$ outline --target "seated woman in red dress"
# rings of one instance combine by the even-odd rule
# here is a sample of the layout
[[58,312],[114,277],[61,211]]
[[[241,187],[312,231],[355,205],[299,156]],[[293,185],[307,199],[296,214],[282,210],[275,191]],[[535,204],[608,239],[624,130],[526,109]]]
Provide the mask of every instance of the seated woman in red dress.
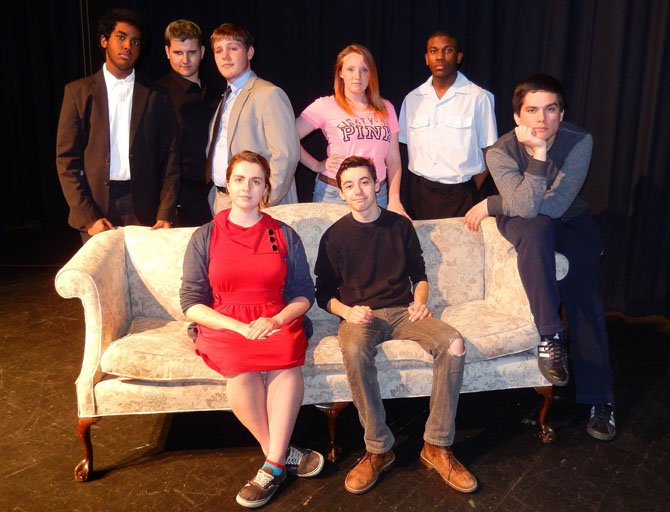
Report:
[[266,459],[256,476],[241,489],[236,498],[239,504],[252,509],[268,502],[289,471],[300,476],[314,476],[323,469],[324,459],[320,453],[295,447],[289,443],[303,397],[304,385],[301,367],[304,362],[307,339],[304,324],[309,321],[304,315],[314,302],[314,288],[302,243],[294,230],[259,210],[271,195],[270,168],[264,156],[246,151],[233,156],[227,169],[227,190],[232,202],[231,208],[220,212],[213,220],[195,231],[186,250],[180,295],[181,307],[187,317],[198,324],[196,351],[210,367],[227,377],[227,396],[233,412],[259,442]]

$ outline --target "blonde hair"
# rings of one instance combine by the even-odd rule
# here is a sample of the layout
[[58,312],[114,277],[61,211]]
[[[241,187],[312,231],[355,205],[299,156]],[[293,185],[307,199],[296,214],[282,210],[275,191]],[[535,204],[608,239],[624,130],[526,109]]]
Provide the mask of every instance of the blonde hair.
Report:
[[336,102],[344,111],[351,115],[355,115],[352,110],[345,95],[344,86],[344,81],[340,76],[343,66],[344,57],[352,53],[356,53],[361,55],[369,71],[369,82],[365,92],[368,103],[375,112],[376,116],[382,119],[386,119],[388,112],[379,91],[379,83],[375,61],[371,53],[365,46],[357,44],[350,44],[343,49],[337,56],[334,68],[334,94]]
[[178,40],[183,42],[189,39],[197,39],[199,45],[202,45],[202,35],[200,27],[195,23],[189,20],[180,19],[172,22],[167,26],[164,33],[165,43],[170,48],[172,40]]

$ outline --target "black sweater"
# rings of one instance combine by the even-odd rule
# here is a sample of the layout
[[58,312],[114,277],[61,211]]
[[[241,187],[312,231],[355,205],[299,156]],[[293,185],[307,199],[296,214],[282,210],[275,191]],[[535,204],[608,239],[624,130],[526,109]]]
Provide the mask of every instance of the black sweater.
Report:
[[327,309],[328,300],[335,297],[347,306],[363,305],[376,309],[409,305],[413,300],[412,285],[427,279],[419,240],[411,221],[395,213],[382,209],[379,218],[372,223],[359,223],[350,214],[335,222],[322,236],[315,268],[316,280],[316,298],[320,308]]

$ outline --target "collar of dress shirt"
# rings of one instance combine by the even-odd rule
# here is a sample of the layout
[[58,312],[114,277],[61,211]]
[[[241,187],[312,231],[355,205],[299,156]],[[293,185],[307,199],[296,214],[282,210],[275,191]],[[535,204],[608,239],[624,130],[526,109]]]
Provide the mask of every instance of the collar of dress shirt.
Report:
[[170,72],[170,76],[173,82],[185,93],[195,92],[199,92],[205,89],[204,84],[200,83],[194,82],[178,74],[178,73],[171,69]]
[[249,69],[237,78],[232,82],[228,84],[231,88],[231,93],[233,94],[243,87],[252,76],[254,76],[254,72],[250,69]]
[[126,78],[119,80],[107,70],[106,65],[107,64],[103,64],[103,74],[107,88],[110,90],[118,84],[126,84],[130,85],[134,84],[135,78],[135,71],[134,67],[131,72]]
[[[469,80],[458,70],[456,79],[445,95],[440,99],[442,100],[456,94],[470,94],[470,87]],[[432,84],[432,74],[419,88],[419,93],[422,95],[435,94]]]

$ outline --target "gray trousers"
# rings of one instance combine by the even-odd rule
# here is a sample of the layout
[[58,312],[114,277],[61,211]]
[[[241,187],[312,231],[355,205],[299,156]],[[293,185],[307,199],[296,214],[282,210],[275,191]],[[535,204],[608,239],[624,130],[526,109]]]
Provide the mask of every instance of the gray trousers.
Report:
[[406,306],[374,310],[374,320],[369,324],[362,325],[341,321],[338,334],[348,380],[354,403],[358,410],[360,421],[365,431],[364,436],[367,451],[378,454],[386,452],[392,448],[394,441],[393,434],[386,424],[385,408],[382,401],[375,362],[378,344],[390,339],[415,340],[424,350],[433,356],[433,374],[429,416],[425,427],[424,440],[438,446],[450,446],[453,442],[455,431],[454,423],[462,381],[465,355],[454,356],[449,349],[452,342],[462,336],[452,327],[432,316],[412,323],[408,320],[409,315]]

